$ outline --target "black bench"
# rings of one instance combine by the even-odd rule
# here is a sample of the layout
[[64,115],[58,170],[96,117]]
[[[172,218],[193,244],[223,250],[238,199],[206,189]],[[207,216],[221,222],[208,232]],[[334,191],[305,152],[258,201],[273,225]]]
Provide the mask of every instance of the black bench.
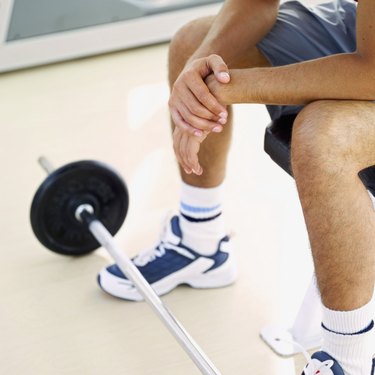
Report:
[[264,141],[264,149],[267,154],[271,157],[273,161],[277,164],[285,171],[292,176],[292,173],[290,161],[290,152],[291,142],[293,123],[297,115],[287,115],[289,116],[284,116],[272,122],[266,129]]

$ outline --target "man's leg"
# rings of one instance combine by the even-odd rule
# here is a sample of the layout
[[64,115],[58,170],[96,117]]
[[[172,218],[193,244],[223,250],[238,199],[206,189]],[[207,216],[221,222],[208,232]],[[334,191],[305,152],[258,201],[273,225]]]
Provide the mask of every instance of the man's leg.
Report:
[[373,312],[371,304],[375,279],[375,215],[373,206],[364,186],[357,174],[361,169],[375,164],[375,104],[367,102],[339,101],[319,101],[309,105],[298,115],[294,125],[292,141],[292,167],[300,198],[310,239],[317,278],[323,304],[323,324],[324,350],[337,360],[348,375],[371,375],[372,358],[375,348],[369,344],[373,331]]
[[[180,212],[167,223],[165,232],[157,246],[149,251],[142,253],[133,260],[157,293],[162,294],[166,293],[183,283],[199,288],[208,287],[221,287],[232,283],[236,277],[236,271],[230,250],[230,241],[225,231],[224,218],[221,211],[222,203],[223,183],[225,176],[226,162],[231,138],[232,126],[230,119],[219,134],[211,133],[203,143],[200,152],[200,161],[205,173],[201,175],[187,174],[181,169],[182,182]],[[182,28],[176,35],[170,44],[169,63],[169,76],[171,87],[177,78],[187,62],[202,42],[213,22],[214,17],[208,17],[191,22]],[[139,294],[124,277],[115,264],[101,271],[98,278],[100,286],[107,292],[115,296],[126,299],[137,300],[141,298]],[[259,66],[267,66],[268,62],[255,47],[249,47],[248,52],[241,57],[241,61],[234,62],[232,68]]]
[[[224,127],[223,133],[211,133],[207,139],[202,143],[199,158],[204,171],[203,175],[199,176],[192,174],[188,175],[181,169],[181,174],[182,180],[186,183],[195,186],[205,188],[215,187],[223,182],[225,175],[227,156],[230,143],[232,129],[231,118]],[[169,56],[169,81],[171,87],[184,67],[186,63],[200,45],[208,32],[215,17],[207,17],[190,22],[177,32],[170,45]],[[229,68],[245,68],[265,66],[269,66],[269,63],[256,47],[250,47],[247,54],[244,55],[241,60],[232,64]],[[172,129],[175,127],[172,122]]]
[[[232,112],[230,108],[228,121],[221,133],[211,133],[201,146],[199,157],[200,163],[204,171],[203,175],[187,174],[180,168],[182,182],[180,212],[179,218],[182,231],[185,235],[183,240],[184,244],[201,253],[208,255],[214,253],[217,249],[217,243],[225,234],[225,228],[224,217],[221,213],[222,206],[223,184],[225,178],[227,157],[230,145],[232,130]],[[185,26],[176,34],[171,43],[169,54],[169,79],[171,88],[187,62],[202,42],[211,26],[214,17],[207,17],[193,21]],[[256,66],[265,66],[270,65],[256,47],[250,48],[247,53],[242,56],[241,61],[234,62],[232,68],[242,68]],[[175,126],[172,122],[172,131]]]

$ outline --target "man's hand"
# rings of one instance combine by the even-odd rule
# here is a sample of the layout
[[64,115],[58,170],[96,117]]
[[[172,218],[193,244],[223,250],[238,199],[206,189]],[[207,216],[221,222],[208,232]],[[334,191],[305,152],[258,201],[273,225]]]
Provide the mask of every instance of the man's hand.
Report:
[[186,173],[195,173],[200,175],[202,172],[202,168],[199,163],[198,156],[200,145],[211,131],[216,132],[221,132],[223,126],[227,121],[228,113],[226,107],[220,103],[210,91],[206,85],[205,80],[208,76],[212,75],[212,79],[216,80],[222,84],[228,83],[230,79],[228,68],[220,56],[216,55],[211,55],[206,58],[201,58],[188,63],[174,84],[169,102],[170,111],[175,127],[173,138],[174,150],[177,158]]
[[218,132],[222,131],[222,126],[226,123],[228,114],[226,108],[211,94],[204,81],[210,74],[214,75],[215,79],[224,84],[229,82],[230,78],[227,66],[219,55],[211,55],[205,58],[200,58],[188,63],[174,84],[172,90],[169,102],[169,107],[173,122],[176,126],[192,135],[198,136],[202,136],[205,131],[211,131]]
[[176,155],[178,161],[187,174],[196,173],[194,174],[200,175],[204,172],[199,162],[198,155],[201,143],[207,138],[208,132],[205,132],[199,137],[193,135],[189,135],[188,132],[176,127],[173,133],[173,143],[174,151]]

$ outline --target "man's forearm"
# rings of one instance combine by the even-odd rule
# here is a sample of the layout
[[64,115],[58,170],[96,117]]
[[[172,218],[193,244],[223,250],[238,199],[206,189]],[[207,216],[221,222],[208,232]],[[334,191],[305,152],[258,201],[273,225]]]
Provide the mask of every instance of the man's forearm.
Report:
[[221,85],[212,81],[212,91],[219,100],[226,104],[239,103],[256,103],[286,105],[303,105],[316,100],[331,99],[375,100],[375,64],[369,60],[363,58],[358,54],[341,54],[280,67],[231,70],[231,84]]
[[212,26],[202,43],[190,60],[201,57],[205,57],[211,54],[219,54],[229,66],[232,66],[240,56],[252,46],[254,46],[267,34],[274,24],[276,20],[279,4],[279,0],[227,0],[213,22]]

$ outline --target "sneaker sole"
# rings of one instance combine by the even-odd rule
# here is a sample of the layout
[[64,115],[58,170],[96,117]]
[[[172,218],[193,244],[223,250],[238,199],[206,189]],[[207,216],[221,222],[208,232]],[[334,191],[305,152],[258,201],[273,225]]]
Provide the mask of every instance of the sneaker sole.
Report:
[[[156,282],[151,285],[155,292],[160,296],[168,293],[180,285],[187,285],[193,288],[202,289],[221,288],[233,284],[236,280],[238,275],[236,267],[230,257],[223,265],[211,271],[204,273],[210,266],[204,259],[200,259],[188,266]],[[144,299],[130,281],[118,277],[110,273],[104,268],[99,274],[97,280],[99,285],[103,291],[115,297],[126,300],[137,301]]]

